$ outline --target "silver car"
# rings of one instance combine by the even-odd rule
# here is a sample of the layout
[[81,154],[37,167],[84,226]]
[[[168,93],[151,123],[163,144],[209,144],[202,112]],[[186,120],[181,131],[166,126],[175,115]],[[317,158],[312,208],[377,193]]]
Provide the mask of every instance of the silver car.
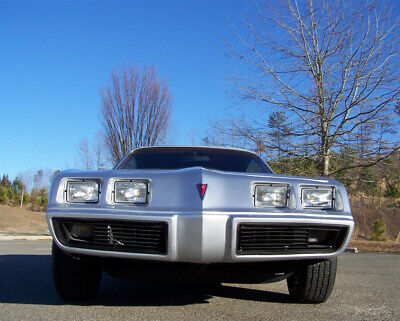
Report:
[[346,189],[342,184],[328,178],[309,178],[277,175],[255,154],[242,149],[206,147],[144,147],[129,152],[112,171],[84,171],[68,170],[57,175],[52,184],[47,211],[47,220],[53,238],[52,261],[54,282],[60,297],[66,300],[87,300],[95,298],[103,271],[119,277],[128,278],[196,281],[204,284],[273,282],[287,279],[289,293],[297,302],[322,303],[329,297],[335,281],[337,257],[345,248],[351,237],[354,225]]

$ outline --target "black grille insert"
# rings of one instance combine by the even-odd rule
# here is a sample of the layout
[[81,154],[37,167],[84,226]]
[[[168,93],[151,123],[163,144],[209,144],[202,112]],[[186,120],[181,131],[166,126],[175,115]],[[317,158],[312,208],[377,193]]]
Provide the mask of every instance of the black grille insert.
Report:
[[87,220],[59,218],[53,218],[54,230],[59,241],[65,246],[99,250],[116,251],[136,253],[163,254],[167,254],[168,234],[168,223],[159,221],[133,221],[111,220]]
[[282,225],[247,223],[243,223],[238,225],[237,248],[237,255],[257,255],[280,254],[320,253],[327,253],[337,251],[343,243],[347,233],[348,227],[344,226],[304,225]]

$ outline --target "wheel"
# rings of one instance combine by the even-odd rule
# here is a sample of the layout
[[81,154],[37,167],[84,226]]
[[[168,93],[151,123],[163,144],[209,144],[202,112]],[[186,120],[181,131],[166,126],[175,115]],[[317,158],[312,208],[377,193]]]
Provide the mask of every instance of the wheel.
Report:
[[334,285],[336,274],[337,262],[337,258],[332,258],[334,259],[319,261],[321,262],[306,263],[287,279],[287,283],[290,296],[300,303],[321,303],[326,301],[330,295]]
[[91,260],[87,258],[75,258],[63,251],[53,242],[52,249],[52,265],[53,279],[56,290],[62,299],[68,301],[90,301],[96,297],[100,284],[102,271],[101,270],[94,260]]

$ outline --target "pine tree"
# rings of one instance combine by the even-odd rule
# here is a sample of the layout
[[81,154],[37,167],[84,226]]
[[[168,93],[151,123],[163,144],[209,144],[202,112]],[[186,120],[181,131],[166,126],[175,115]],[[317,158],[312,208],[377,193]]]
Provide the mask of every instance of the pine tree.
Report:
[[374,223],[373,227],[373,231],[372,240],[377,241],[387,242],[386,232],[386,225],[384,219],[379,219]]
[[8,196],[7,190],[4,186],[0,185],[0,204],[8,204],[9,199]]

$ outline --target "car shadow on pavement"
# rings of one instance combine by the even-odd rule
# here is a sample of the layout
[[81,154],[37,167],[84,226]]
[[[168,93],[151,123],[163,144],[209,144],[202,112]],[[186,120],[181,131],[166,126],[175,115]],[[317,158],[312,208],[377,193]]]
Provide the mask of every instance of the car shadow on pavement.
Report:
[[238,286],[224,285],[219,288],[211,292],[212,295],[226,298],[230,298],[244,300],[263,302],[278,303],[294,303],[293,299],[287,294],[276,292],[267,291],[265,290],[251,289]]
[[[289,296],[285,294],[226,285],[214,288],[195,287],[178,285],[172,282],[162,283],[141,282],[122,280],[112,277],[104,273],[99,297],[89,305],[120,306],[174,306],[205,303],[214,296],[218,297],[265,302],[277,302],[284,303],[291,302]],[[0,303],[59,305],[67,304],[58,297],[54,287],[51,272],[51,255],[0,255]]]

